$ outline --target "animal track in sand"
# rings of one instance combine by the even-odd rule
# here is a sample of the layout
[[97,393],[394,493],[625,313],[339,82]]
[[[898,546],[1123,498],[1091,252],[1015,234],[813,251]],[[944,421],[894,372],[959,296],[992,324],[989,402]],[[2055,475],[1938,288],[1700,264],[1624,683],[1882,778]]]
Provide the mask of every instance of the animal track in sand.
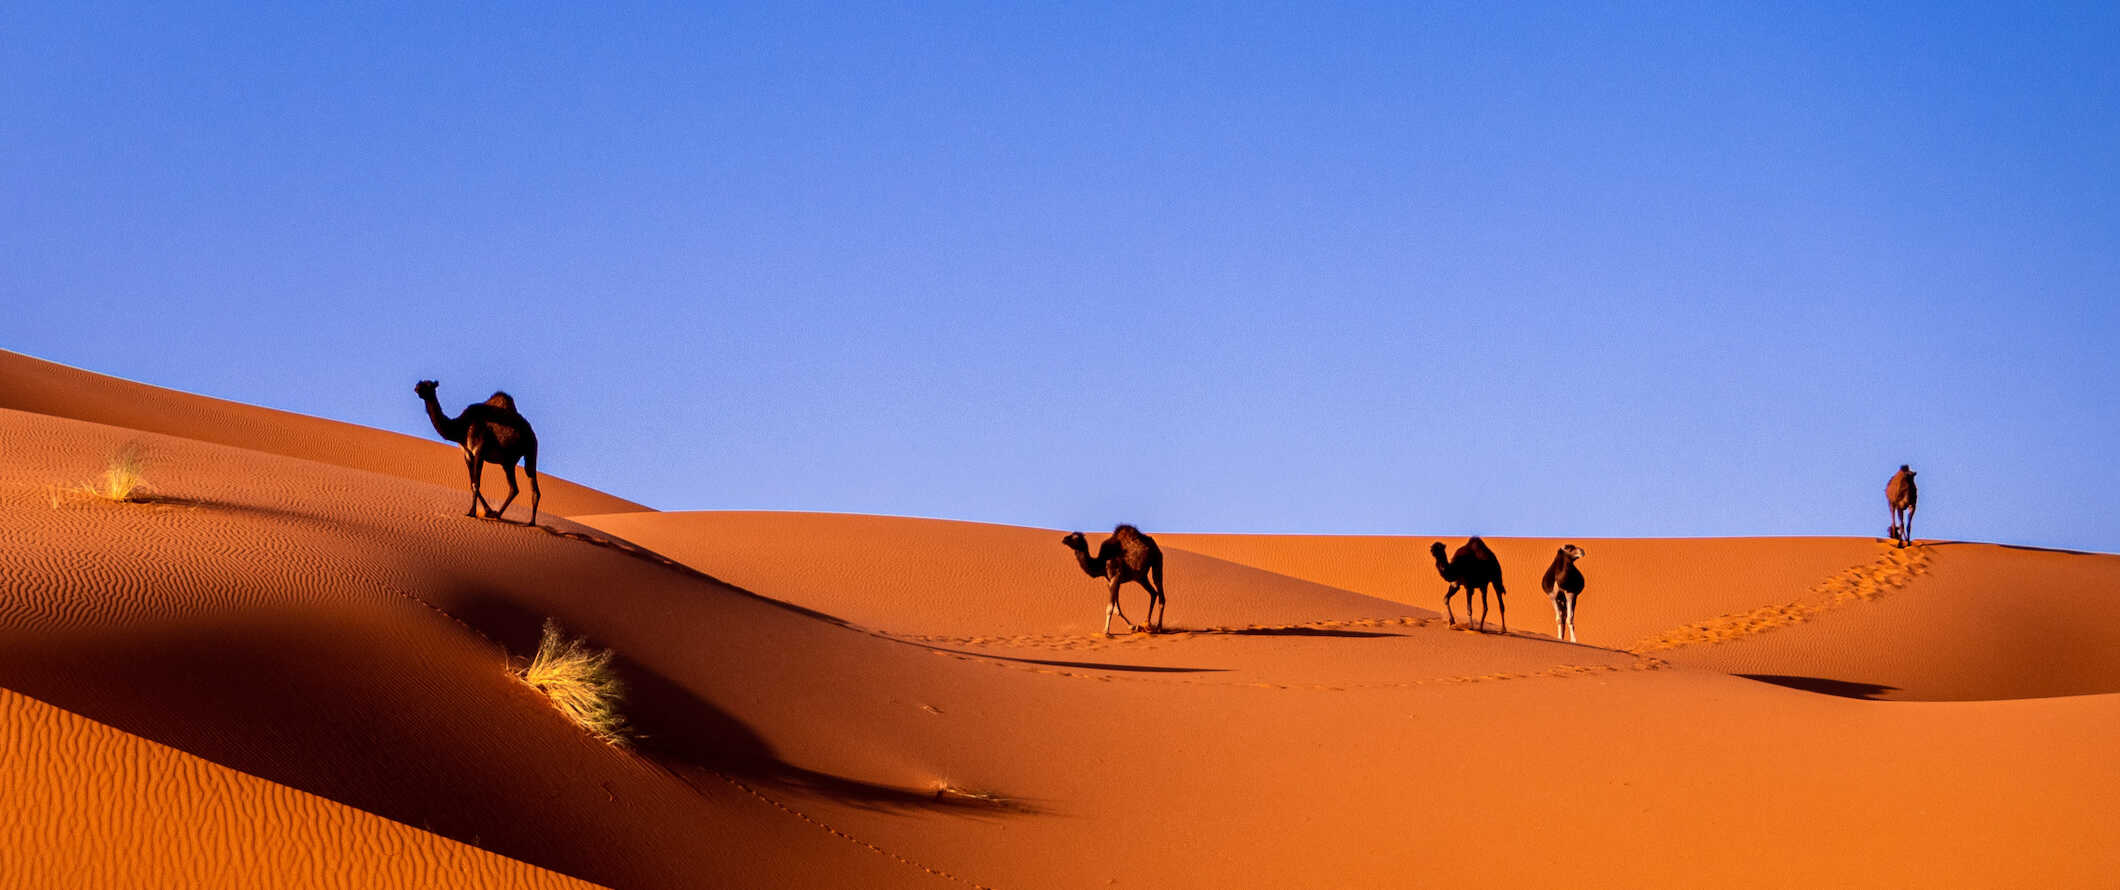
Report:
[[1701,644],[1716,644],[1746,638],[1808,621],[1813,618],[1860,602],[1878,599],[1904,587],[1928,570],[1930,551],[1924,544],[1901,549],[1892,547],[1871,563],[1850,567],[1814,586],[1798,600],[1720,616],[1671,629],[1636,642],[1623,650],[1637,655]]
[[[1122,648],[1155,648],[1157,644],[1182,641],[1208,635],[1300,636],[1313,631],[1319,636],[1358,636],[1362,628],[1429,627],[1441,619],[1424,617],[1400,617],[1396,618],[1348,619],[1289,624],[1222,626],[1199,628],[1174,627],[1160,633],[1127,633],[1106,638],[1096,634],[1033,634],[964,636],[881,633],[892,639],[926,645],[969,646],[997,646],[1065,651],[1100,650]],[[1332,631],[1347,631],[1343,635]]]
[[1255,680],[1208,680],[1171,676],[1199,669],[1114,666],[1106,671],[1093,665],[1035,661],[1005,655],[970,652],[941,646],[1010,646],[1071,651],[1146,646],[1152,641],[1178,642],[1193,637],[1212,634],[1277,636],[1300,635],[1307,631],[1329,636],[1331,631],[1359,632],[1357,628],[1402,627],[1427,627],[1440,622],[1440,618],[1410,617],[1398,618],[1337,620],[1293,625],[1256,626],[1176,630],[1156,635],[1136,634],[1106,640],[1078,635],[1027,635],[980,637],[909,636],[891,638],[928,648],[938,656],[1040,675],[1101,682],[1127,681],[1189,686],[1286,690],[1335,691],[1408,688],[1546,678],[1566,678],[1627,671],[1654,671],[1668,667],[1667,661],[1635,653],[1632,664],[1561,664],[1533,671],[1511,671],[1436,676],[1386,681],[1334,683],[1283,683]]

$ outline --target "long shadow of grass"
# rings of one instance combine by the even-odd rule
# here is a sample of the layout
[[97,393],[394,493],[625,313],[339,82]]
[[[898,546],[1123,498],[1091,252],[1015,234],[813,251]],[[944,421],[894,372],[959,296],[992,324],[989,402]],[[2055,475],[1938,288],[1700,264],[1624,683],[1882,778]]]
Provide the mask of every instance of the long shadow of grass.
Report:
[[[630,727],[630,747],[658,766],[682,778],[686,768],[701,769],[752,785],[795,790],[866,808],[1027,814],[1039,811],[1027,801],[988,794],[974,795],[951,793],[942,788],[902,788],[840,776],[790,763],[750,726],[676,680],[621,653],[616,654],[611,664],[625,687],[622,710]],[[544,617],[495,595],[472,593],[458,597],[452,614],[524,662],[536,648]]]

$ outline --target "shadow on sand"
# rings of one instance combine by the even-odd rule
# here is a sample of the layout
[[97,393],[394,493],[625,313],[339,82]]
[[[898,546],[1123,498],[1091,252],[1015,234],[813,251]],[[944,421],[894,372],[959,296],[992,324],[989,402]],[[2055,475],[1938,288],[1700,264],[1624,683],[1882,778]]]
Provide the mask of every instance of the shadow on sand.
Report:
[[1764,683],[1821,694],[1872,701],[1885,700],[1879,697],[1883,693],[1897,691],[1898,687],[1885,685],[1800,676],[1740,673],[1735,676]]
[[1368,639],[1406,636],[1399,633],[1333,628],[1323,628],[1296,626],[1280,627],[1258,627],[1172,628],[1164,632],[1172,635],[1185,634],[1282,637],[1309,637],[1355,639]]
[[[611,662],[625,688],[621,710],[628,721],[631,750],[665,771],[690,783],[699,778],[688,772],[702,769],[750,787],[799,791],[869,809],[882,809],[1027,814],[1039,811],[1027,801],[986,793],[972,794],[940,787],[904,788],[848,778],[790,763],[750,726],[675,679],[620,653]],[[526,664],[539,643],[544,617],[493,594],[466,594],[452,614],[503,647],[517,664]]]

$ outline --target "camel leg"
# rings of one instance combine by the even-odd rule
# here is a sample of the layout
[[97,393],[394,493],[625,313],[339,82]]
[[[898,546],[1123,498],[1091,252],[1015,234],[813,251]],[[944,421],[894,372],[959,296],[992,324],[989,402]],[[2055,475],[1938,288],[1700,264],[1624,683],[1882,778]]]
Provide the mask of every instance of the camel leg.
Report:
[[1120,601],[1120,590],[1122,582],[1114,578],[1109,583],[1110,596],[1105,633],[1109,635],[1109,622],[1111,613],[1116,613],[1122,622],[1126,625],[1129,632],[1133,632],[1137,629],[1136,625],[1125,616]]
[[[1451,603],[1452,598],[1458,590],[1458,585],[1452,584],[1446,590],[1445,599],[1446,613],[1448,617],[1450,627],[1456,627],[1457,625]],[[1468,625],[1471,619],[1470,612],[1470,596],[1468,592]]]
[[499,508],[488,513],[488,518],[500,518],[504,515],[507,508],[518,495],[519,490],[516,480],[514,463],[504,464],[505,479],[508,484],[508,494]]
[[1557,593],[1553,598],[1553,603],[1556,615],[1556,639],[1566,640],[1567,617],[1564,593]]
[[1150,617],[1157,632],[1161,632],[1164,628],[1164,616],[1167,612],[1167,600],[1165,596],[1165,588],[1162,563],[1159,561],[1150,568],[1154,583]]
[[1576,622],[1579,594],[1571,593],[1568,598],[1569,602],[1568,627],[1570,643],[1577,642]]
[[469,517],[477,517],[480,506],[484,504],[481,492],[481,486],[483,467],[483,463],[474,455],[467,453],[467,471],[469,475],[472,499],[470,507],[465,515]]
[[[1481,613],[1478,625],[1478,630],[1484,633],[1484,626],[1488,611],[1488,597],[1487,590],[1484,586],[1476,589],[1481,599]],[[1469,623],[1471,607],[1470,602],[1471,593],[1469,589],[1467,594],[1468,616]]]
[[1906,517],[1903,524],[1903,531],[1904,539],[1907,544],[1911,544],[1912,540],[1911,524],[1914,517],[1915,508],[1910,506],[1906,512]]
[[1508,633],[1506,618],[1506,595],[1501,589],[1497,588],[1494,593],[1494,597],[1501,626],[1501,631],[1504,635]]
[[1144,581],[1142,585],[1149,595],[1148,611],[1142,623],[1142,628],[1152,634],[1160,631],[1160,624],[1157,618],[1158,607],[1161,601],[1161,595]]
[[529,525],[535,525],[540,497],[538,476],[536,468],[536,454],[534,448],[525,457],[524,469],[532,491],[532,510],[529,521]]

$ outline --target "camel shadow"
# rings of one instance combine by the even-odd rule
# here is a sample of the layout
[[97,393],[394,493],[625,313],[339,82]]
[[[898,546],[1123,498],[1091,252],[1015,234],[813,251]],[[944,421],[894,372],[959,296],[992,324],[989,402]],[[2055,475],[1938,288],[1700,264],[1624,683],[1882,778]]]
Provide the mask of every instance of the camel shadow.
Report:
[[1254,627],[1174,628],[1164,632],[1171,634],[1186,634],[1279,637],[1307,637],[1353,639],[1369,639],[1407,636],[1400,633],[1333,628],[1294,627]]
[[[693,784],[698,770],[711,773],[745,786],[786,790],[827,798],[865,809],[944,811],[971,814],[1034,814],[1040,810],[1027,800],[988,794],[969,794],[946,788],[908,788],[874,783],[799,766],[784,759],[766,739],[746,723],[673,678],[620,653],[616,653],[611,664],[625,689],[621,709],[628,723],[628,746],[635,754],[665,772]],[[451,614],[503,647],[517,664],[527,664],[540,638],[545,617],[496,596],[473,593],[461,598]]]
[[1734,676],[1768,684],[1833,696],[1871,701],[1882,701],[1881,694],[1896,691],[1898,687],[1886,685],[1801,676],[1739,673]]
[[1142,665],[1056,660],[1019,657],[954,649],[914,641],[896,640],[900,642],[936,652],[1007,662],[1080,669],[1123,672],[1162,673],[1196,673],[1225,672],[1225,668],[1210,668]]

